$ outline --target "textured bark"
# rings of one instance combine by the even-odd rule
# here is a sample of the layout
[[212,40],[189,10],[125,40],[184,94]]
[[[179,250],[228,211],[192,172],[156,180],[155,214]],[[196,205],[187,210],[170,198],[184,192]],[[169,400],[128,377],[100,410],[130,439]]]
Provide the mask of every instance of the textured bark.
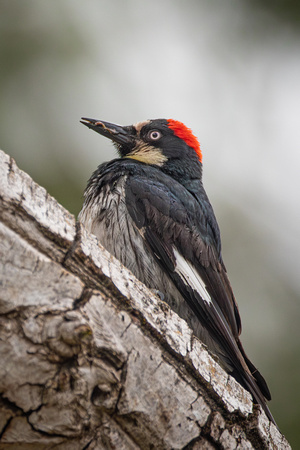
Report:
[[234,379],[227,375],[199,341],[193,337],[190,328],[169,307],[135,279],[133,275],[101,247],[95,238],[87,234],[72,216],[26,174],[18,169],[10,157],[0,151],[0,252],[1,256],[0,311],[0,449],[176,449],[180,448],[201,449],[265,449],[289,449],[289,444],[258,406],[253,406],[250,395]]

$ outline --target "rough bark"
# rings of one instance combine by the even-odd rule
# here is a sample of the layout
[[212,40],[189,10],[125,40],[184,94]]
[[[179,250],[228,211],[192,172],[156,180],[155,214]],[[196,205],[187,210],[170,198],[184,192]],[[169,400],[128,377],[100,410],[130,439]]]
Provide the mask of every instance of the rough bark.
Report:
[[62,207],[26,174],[18,169],[11,157],[0,151],[0,252],[1,256],[0,301],[0,449],[180,449],[253,449],[289,449],[289,444],[258,406],[253,406],[250,395],[234,379],[227,375],[199,341],[193,337],[188,325],[99,245],[95,237],[88,235],[71,214]]

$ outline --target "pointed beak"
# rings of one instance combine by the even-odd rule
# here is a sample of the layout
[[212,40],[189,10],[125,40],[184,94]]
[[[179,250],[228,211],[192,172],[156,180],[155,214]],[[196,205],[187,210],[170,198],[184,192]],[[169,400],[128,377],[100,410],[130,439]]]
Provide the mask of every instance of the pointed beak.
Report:
[[95,119],[85,118],[81,118],[81,123],[85,125],[89,128],[106,137],[110,139],[117,144],[122,145],[127,145],[129,144],[134,145],[134,137],[130,132],[130,127],[124,127],[111,123]]

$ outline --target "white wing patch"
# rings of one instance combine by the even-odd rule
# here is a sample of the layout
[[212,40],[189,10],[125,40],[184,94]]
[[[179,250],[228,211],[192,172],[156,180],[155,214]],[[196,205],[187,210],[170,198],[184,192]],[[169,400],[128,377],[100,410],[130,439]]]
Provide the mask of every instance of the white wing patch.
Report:
[[180,276],[184,281],[187,284],[193,289],[198,292],[202,299],[209,304],[213,303],[210,296],[206,289],[206,285],[203,281],[193,265],[189,262],[174,248],[173,249],[174,254],[176,261],[176,266],[175,270]]

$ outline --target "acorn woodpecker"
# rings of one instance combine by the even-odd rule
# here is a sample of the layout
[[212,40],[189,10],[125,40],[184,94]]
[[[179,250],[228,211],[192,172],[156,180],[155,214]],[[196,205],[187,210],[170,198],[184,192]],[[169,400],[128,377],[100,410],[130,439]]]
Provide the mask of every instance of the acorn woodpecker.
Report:
[[194,333],[218,359],[223,368],[251,393],[255,402],[260,404],[270,419],[275,422],[266,404],[271,398],[269,390],[263,377],[247,357],[240,341],[241,323],[238,309],[221,255],[220,231],[211,205],[202,184],[202,155],[198,140],[189,128],[179,121],[162,119],[148,120],[129,126],[122,126],[94,119],[82,118],[81,123],[113,141],[121,158],[101,164],[92,175],[85,191],[85,200],[78,218],[90,232],[95,234],[104,247],[127,267],[141,281],[151,289],[162,294],[165,301],[183,318],[189,323]]

